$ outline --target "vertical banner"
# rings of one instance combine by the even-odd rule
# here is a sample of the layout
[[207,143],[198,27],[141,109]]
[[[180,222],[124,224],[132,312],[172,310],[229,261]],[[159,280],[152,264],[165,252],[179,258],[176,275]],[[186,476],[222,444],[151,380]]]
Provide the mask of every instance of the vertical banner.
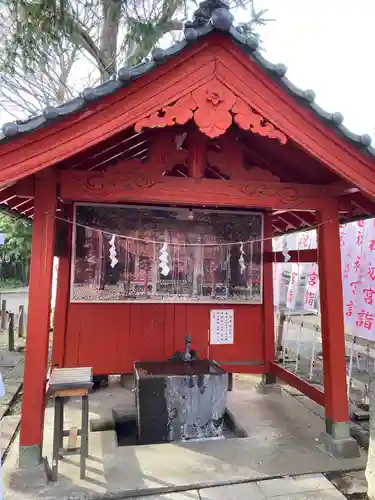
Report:
[[[365,221],[359,221],[340,226],[341,261],[342,267],[342,287],[344,310],[344,320],[356,336],[370,340],[375,340],[375,219],[369,219]],[[318,309],[319,285],[318,264],[289,264],[280,263],[274,266],[275,304],[284,307],[291,312],[310,313]],[[303,250],[317,248],[317,238],[316,231],[312,230],[283,236],[275,241],[274,250],[281,251],[282,244],[285,240],[289,250]],[[283,288],[285,282],[284,293],[280,292]]]
[[368,220],[364,222],[358,223],[356,240],[357,244],[361,243],[362,251],[360,260],[357,264],[358,268],[356,286],[355,317],[355,327],[356,335],[369,340],[375,340],[375,220]]
[[318,268],[316,263],[309,266],[310,268],[306,278],[307,284],[306,282],[306,287],[304,297],[304,310],[308,312],[314,312],[317,297],[317,293],[319,285],[318,272]]
[[342,269],[343,300],[344,306],[344,320],[346,324],[355,325],[357,289],[360,282],[360,268],[362,256],[363,226],[363,221],[342,225],[340,229]]
[[[273,285],[274,301],[274,305],[278,306],[280,302],[280,296],[281,280],[283,268],[283,264],[273,262]],[[281,252],[284,239],[284,237],[277,237],[279,238],[274,238],[272,244],[274,252]]]
[[293,263],[291,273],[287,294],[286,306],[289,311],[293,311],[295,309],[297,294],[299,278],[300,266],[298,263]]

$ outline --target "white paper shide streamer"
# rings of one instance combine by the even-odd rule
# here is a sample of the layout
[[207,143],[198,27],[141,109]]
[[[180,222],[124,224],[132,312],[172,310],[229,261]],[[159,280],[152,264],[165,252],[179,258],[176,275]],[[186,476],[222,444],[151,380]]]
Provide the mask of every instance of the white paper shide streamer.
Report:
[[116,236],[114,235],[113,234],[109,243],[109,250],[110,264],[113,269],[118,263],[117,254],[115,244],[115,240]]
[[245,263],[244,257],[246,254],[244,251],[244,246],[243,242],[240,242],[240,253],[239,262],[240,270],[241,274],[243,274],[247,267]]
[[290,254],[289,253],[287,242],[285,241],[283,245],[282,255],[284,256],[284,262],[287,263],[291,258]]
[[168,247],[167,243],[164,243],[159,253],[159,268],[161,269],[161,273],[163,276],[167,276],[169,274],[170,270],[168,259],[169,256],[168,251]]

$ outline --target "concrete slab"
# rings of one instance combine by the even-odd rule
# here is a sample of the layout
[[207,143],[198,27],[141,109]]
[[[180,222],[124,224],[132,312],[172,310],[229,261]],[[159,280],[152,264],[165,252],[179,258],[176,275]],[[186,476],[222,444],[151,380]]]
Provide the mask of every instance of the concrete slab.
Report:
[[203,500],[266,500],[266,497],[256,483],[241,483],[243,484],[229,485],[218,487],[203,489],[199,490],[200,499]]
[[22,356],[15,364],[9,372],[6,379],[23,380],[24,372],[24,359]]
[[[69,456],[60,462],[58,484],[45,484],[44,489],[33,495],[34,500],[41,498],[60,499],[80,499],[101,498],[94,496],[107,494],[127,496],[161,494],[187,489],[196,489],[247,481],[257,481],[272,477],[364,468],[367,459],[364,453],[357,459],[335,459],[318,448],[317,438],[324,429],[324,421],[305,407],[295,398],[284,392],[280,395],[262,395],[257,392],[258,376],[236,380],[234,390],[229,394],[228,405],[233,413],[247,431],[248,437],[222,440],[142,446],[117,447],[115,431],[90,433],[90,445],[86,479],[79,480],[79,456]],[[134,405],[134,394],[119,386],[111,386],[90,396],[90,419],[107,418],[112,415],[112,408]],[[51,459],[52,449],[53,410],[50,406],[46,408],[44,436],[44,454]],[[65,427],[80,425],[81,411],[79,400],[72,399],[67,406]],[[12,476],[20,473],[10,464],[6,458],[4,470],[5,484],[12,491]],[[16,500],[27,499],[28,487],[27,482],[23,488],[19,486],[10,498]],[[18,452],[13,445],[9,462],[13,461]]]
[[316,491],[325,491],[335,489],[334,485],[321,474],[317,474],[315,475],[307,475],[295,477],[288,477],[263,481],[258,482],[257,484],[262,492],[266,497],[274,497],[280,495],[286,495],[300,493],[304,493]]
[[199,491],[201,500],[264,500],[285,498],[295,498],[302,499],[304,498],[341,499],[345,498],[322,474],[266,480],[255,483],[245,483],[205,489]]
[[0,427],[1,431],[0,436],[0,448],[2,456],[4,455],[10,444],[19,425],[20,419],[20,415],[10,415],[5,417],[1,420]]
[[268,500],[346,500],[344,496],[337,490],[329,490],[327,491],[320,491],[314,492],[300,493],[284,495],[273,497],[268,497]]
[[22,381],[10,379],[6,379],[4,382],[5,390],[5,395],[1,400],[2,405],[9,405],[13,400],[18,393],[21,387],[22,383]]
[[0,353],[0,367],[13,367],[20,360],[23,355],[21,353],[17,352],[10,352],[5,350],[1,350]]
[[5,405],[0,405],[0,421],[3,418],[4,414],[8,411],[9,407],[6,403]]
[[134,500],[200,500],[199,493],[195,490],[191,491],[183,492],[153,496],[155,495],[144,497],[138,497],[132,499]]

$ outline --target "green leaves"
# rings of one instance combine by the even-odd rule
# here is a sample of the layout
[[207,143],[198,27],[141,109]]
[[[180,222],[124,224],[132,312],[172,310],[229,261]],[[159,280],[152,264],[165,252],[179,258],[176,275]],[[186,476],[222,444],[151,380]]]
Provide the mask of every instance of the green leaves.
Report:
[[16,219],[4,214],[0,214],[0,233],[5,234],[5,242],[3,246],[0,246],[0,255],[3,260],[11,261],[23,261],[30,258],[31,252],[31,244],[32,226],[21,219]]
[[3,233],[5,237],[5,242],[3,246],[0,246],[0,280],[8,283],[9,286],[12,281],[13,285],[27,284],[29,275],[32,237],[32,226],[21,219],[16,219],[4,214],[0,214],[0,233]]
[[[182,36],[185,21],[192,16],[192,11],[197,8],[198,0],[0,0],[0,106],[8,112],[11,106],[33,116],[47,105],[57,105],[72,97],[85,88],[114,77],[119,67],[137,64],[149,56],[155,46],[173,43]],[[231,0],[231,5],[240,6],[250,14],[250,21],[239,25],[239,29],[244,35],[256,34],[258,27],[269,21],[264,10],[256,11],[253,0]]]

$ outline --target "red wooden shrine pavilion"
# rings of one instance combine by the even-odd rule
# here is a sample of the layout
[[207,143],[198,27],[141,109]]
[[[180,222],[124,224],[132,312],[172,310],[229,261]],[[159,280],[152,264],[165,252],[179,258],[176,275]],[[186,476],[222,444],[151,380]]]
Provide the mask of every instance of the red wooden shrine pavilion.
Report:
[[[204,1],[187,27],[182,41],[166,50],[155,48],[151,60],[134,67],[120,69],[117,79],[84,91],[80,97],[57,108],[46,108],[42,116],[3,126],[0,145],[0,208],[32,220],[33,230],[28,326],[20,441],[20,464],[40,462],[43,430],[50,319],[51,281],[54,254],[59,256],[58,278],[51,365],[61,367],[92,366],[95,374],[131,373],[134,360],[166,360],[177,350],[184,349],[184,337],[189,333],[199,357],[206,357],[211,308],[234,310],[234,344],[210,345],[209,355],[230,371],[263,374],[266,385],[279,377],[325,407],[327,440],[337,453],[353,450],[349,435],[340,257],[339,224],[375,214],[375,151],[368,136],[356,136],[345,129],[340,113],[329,114],[314,104],[314,92],[298,90],[285,76],[286,67],[267,62],[259,52],[256,38],[243,36],[233,25],[233,18],[225,4],[217,0]],[[88,257],[87,242],[82,244],[83,252],[77,253],[76,201],[90,210],[98,204],[113,207],[175,207],[219,213],[223,209],[262,215],[262,256],[257,285],[260,295],[257,299],[229,300],[227,291],[213,307],[214,283],[203,300],[154,300],[150,297],[114,300],[98,295],[96,300],[74,300],[74,281],[80,273],[71,270],[81,258],[97,267],[98,252]],[[324,371],[324,393],[286,370],[275,361],[272,263],[285,258],[272,250],[271,237],[290,231],[318,227],[318,250],[291,252],[292,261],[319,263]],[[89,290],[105,288],[108,278],[99,264],[100,278]],[[149,270],[142,276],[147,296]],[[93,216],[84,235],[91,231]],[[235,235],[229,241],[244,239]]]

